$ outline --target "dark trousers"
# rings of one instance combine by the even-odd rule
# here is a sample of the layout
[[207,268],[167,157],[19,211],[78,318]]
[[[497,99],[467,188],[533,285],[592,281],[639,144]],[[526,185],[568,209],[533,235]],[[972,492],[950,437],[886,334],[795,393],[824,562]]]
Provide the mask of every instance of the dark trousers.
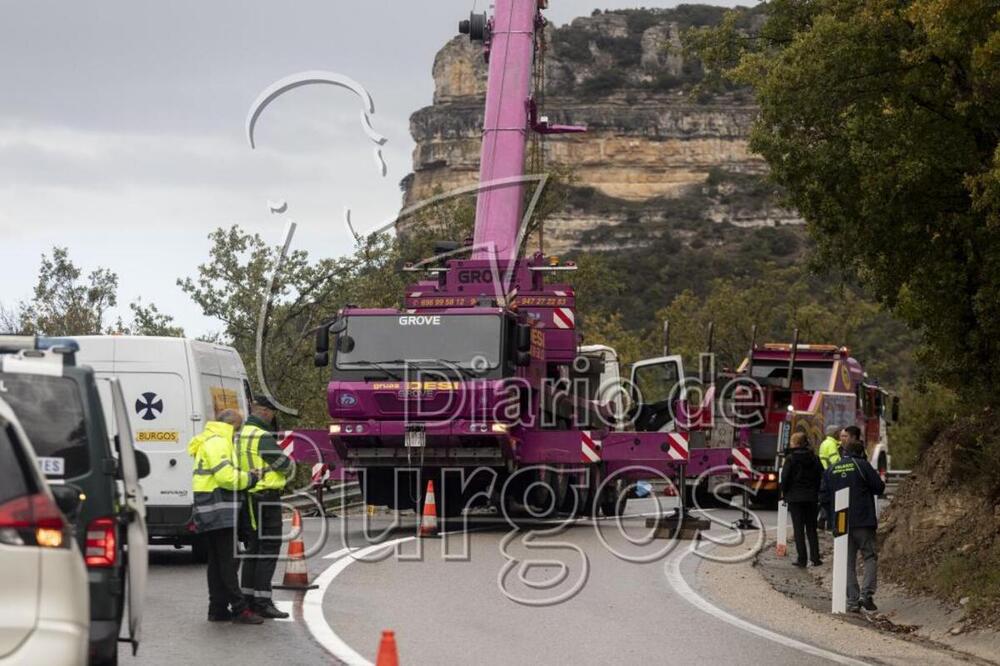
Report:
[[207,547],[208,557],[207,575],[209,592],[209,613],[216,615],[224,614],[231,607],[233,613],[240,613],[247,607],[240,590],[238,578],[238,565],[236,559],[236,528],[223,528],[205,532],[201,535]]
[[[272,595],[272,580],[281,548],[283,529],[279,491],[264,491],[259,493],[251,493],[249,501],[244,502],[243,531],[244,541],[247,547],[242,564],[241,588],[244,596],[253,597],[256,601],[269,600]],[[256,524],[255,530],[250,521],[250,511],[252,511]]]
[[[817,528],[817,502],[788,502],[788,509],[792,522],[798,563],[805,563],[809,559],[814,562],[820,561]],[[809,556],[807,559],[806,544],[808,538]]]
[[[877,579],[878,559],[876,545],[876,528],[872,527],[850,528],[848,535],[848,558],[847,599],[848,605],[857,605],[861,599],[871,599],[875,594],[877,587]],[[859,550],[862,554],[864,571],[863,584],[859,586],[857,576],[857,557]]]

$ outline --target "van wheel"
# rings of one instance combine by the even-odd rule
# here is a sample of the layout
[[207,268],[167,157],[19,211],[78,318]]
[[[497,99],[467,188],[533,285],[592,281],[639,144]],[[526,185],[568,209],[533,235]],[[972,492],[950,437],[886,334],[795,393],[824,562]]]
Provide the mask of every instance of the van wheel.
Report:
[[208,548],[206,543],[202,537],[198,535],[192,542],[192,561],[197,564],[204,564],[208,562]]

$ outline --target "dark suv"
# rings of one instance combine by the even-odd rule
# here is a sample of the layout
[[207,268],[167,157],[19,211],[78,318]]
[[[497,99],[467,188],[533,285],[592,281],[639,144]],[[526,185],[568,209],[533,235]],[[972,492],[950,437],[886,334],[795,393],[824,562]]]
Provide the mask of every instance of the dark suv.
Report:
[[[83,499],[75,525],[75,535],[87,566],[90,598],[90,664],[116,664],[119,639],[137,646],[148,562],[144,504],[138,479],[148,474],[149,466],[145,455],[134,450],[127,418],[119,385],[113,380],[100,380],[109,385],[100,389],[91,368],[75,366],[76,344],[73,340],[0,335],[0,395],[11,407],[31,441],[41,468],[51,485],[65,484],[79,490]],[[129,608],[126,638],[120,638],[126,604]]]

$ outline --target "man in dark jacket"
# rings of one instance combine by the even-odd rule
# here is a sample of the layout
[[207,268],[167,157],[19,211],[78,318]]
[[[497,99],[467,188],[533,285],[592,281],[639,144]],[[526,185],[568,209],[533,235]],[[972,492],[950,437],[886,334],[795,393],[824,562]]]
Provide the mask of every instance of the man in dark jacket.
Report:
[[817,529],[817,506],[823,470],[820,460],[809,447],[805,433],[798,432],[792,435],[790,442],[791,449],[781,470],[780,487],[782,497],[786,502],[792,520],[797,557],[795,565],[801,567],[807,567],[807,557],[806,544],[807,538],[809,547],[808,555],[814,565],[818,566],[822,563],[819,552]]
[[[877,586],[877,559],[876,542],[877,518],[875,498],[885,492],[885,484],[865,457],[865,448],[860,439],[860,429],[855,426],[845,428],[848,441],[844,457],[826,470],[821,490],[821,499],[827,507],[828,515],[834,516],[834,497],[837,491],[849,487],[850,496],[847,520],[848,548],[847,603],[848,610],[857,612],[860,608],[870,611],[878,610],[873,601]],[[864,565],[864,578],[862,588],[859,588],[856,569],[858,550],[862,553]]]

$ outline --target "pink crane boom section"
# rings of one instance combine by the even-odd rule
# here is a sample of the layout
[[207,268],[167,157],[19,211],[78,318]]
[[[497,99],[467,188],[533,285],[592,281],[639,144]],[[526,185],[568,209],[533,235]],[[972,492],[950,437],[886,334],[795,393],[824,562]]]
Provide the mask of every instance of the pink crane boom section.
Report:
[[528,134],[530,127],[528,101],[530,96],[536,32],[540,24],[539,0],[497,0],[492,25],[488,84],[481,155],[480,190],[478,198],[474,240],[476,249],[473,258],[506,261],[516,256],[518,249],[516,241],[523,211],[524,182],[514,182],[523,177]]

